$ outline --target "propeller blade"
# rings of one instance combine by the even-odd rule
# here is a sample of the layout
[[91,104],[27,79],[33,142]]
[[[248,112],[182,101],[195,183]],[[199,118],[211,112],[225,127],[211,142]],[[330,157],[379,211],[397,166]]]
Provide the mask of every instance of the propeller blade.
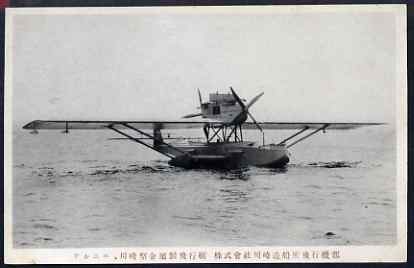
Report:
[[263,131],[263,130],[259,124],[257,122],[250,112],[247,111],[247,113],[257,127],[262,133]]
[[[263,130],[261,126],[260,126],[252,115],[248,110],[258,99],[264,95],[264,92],[261,93],[256,96],[246,105],[243,102],[236,93],[231,86],[230,89],[234,97],[239,104],[242,108],[242,111],[234,118],[233,123],[234,123],[239,120],[240,120],[240,116],[243,116],[243,114],[247,114],[252,120],[258,129],[262,132],[263,132]],[[245,121],[242,119],[241,119],[241,120]]]
[[197,89],[199,98],[200,108],[202,104],[202,98],[201,93],[198,87]]
[[244,111],[246,110],[246,106],[245,105],[239,97],[235,92],[231,86],[230,89],[234,97],[239,104],[242,108],[243,112]]
[[194,114],[191,114],[183,116],[182,118],[191,118],[199,116],[202,116],[202,113],[198,113]]
[[246,105],[247,109],[249,109],[258,99],[264,95],[264,92],[263,92],[259,94],[255,97]]

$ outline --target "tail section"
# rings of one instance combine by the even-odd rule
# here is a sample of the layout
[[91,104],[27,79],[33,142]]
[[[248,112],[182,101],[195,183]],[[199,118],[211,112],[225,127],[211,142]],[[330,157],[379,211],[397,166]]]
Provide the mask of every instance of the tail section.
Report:
[[161,131],[159,128],[154,128],[153,130],[153,134],[154,138],[153,145],[155,147],[161,145],[163,143],[163,139]]

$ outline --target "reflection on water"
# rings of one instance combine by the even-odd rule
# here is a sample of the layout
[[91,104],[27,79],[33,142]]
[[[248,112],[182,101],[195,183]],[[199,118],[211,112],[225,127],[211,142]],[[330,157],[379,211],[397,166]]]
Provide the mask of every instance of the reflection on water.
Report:
[[225,189],[220,189],[220,191],[221,195],[219,195],[220,199],[224,201],[226,203],[237,203],[244,202],[248,201],[249,197],[247,192],[241,191],[237,189],[237,185],[236,187],[232,189],[232,187],[228,187]]
[[243,168],[245,169],[239,169],[227,171],[222,171],[220,177],[221,180],[247,180],[249,179],[249,175],[248,173],[249,169],[247,168]]

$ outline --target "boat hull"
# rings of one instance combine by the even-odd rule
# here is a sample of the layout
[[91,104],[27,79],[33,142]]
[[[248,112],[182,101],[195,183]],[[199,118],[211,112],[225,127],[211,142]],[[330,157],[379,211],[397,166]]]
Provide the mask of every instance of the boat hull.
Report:
[[[169,161],[170,165],[188,168],[221,168],[228,169],[252,166],[279,168],[284,167],[289,161],[290,154],[285,146],[281,145],[255,146],[254,143],[244,142],[240,143],[211,143],[207,144],[203,143],[192,144],[183,146],[175,146],[178,150],[173,150],[167,147],[161,148],[164,152],[174,155],[174,158]],[[178,151],[184,152],[186,153],[178,153]]]

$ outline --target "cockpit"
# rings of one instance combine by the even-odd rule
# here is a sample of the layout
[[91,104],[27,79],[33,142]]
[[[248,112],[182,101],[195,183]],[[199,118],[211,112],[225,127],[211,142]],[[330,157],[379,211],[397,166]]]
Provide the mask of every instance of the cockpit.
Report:
[[214,107],[213,105],[213,111],[212,109],[213,115],[221,114],[220,113],[220,106],[219,105],[215,105]]

